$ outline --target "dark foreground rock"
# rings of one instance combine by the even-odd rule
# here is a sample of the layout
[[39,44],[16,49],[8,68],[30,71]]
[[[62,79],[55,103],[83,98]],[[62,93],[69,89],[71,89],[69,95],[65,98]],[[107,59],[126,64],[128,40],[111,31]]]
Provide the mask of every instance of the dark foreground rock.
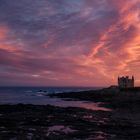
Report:
[[0,105],[0,140],[40,140],[77,140],[86,140],[84,139],[91,140],[98,139],[102,140],[107,139],[121,140],[128,139],[132,140],[133,139],[140,139],[140,126],[138,123],[130,121],[129,119],[121,119],[114,115],[115,112],[94,111],[78,108],[71,108],[73,107],[64,108],[51,106],[27,105],[20,104],[16,105]]
[[80,108],[70,107],[65,108],[52,106],[48,105],[45,106],[41,105],[29,105],[31,104],[25,105],[21,104],[15,105],[0,105],[0,140],[139,140],[140,138],[140,93],[118,92],[114,92],[111,90],[106,89],[106,90],[81,92],[79,93],[72,93],[52,95],[52,96],[71,99],[91,101],[98,102],[103,102],[106,107],[112,108],[112,111],[106,112],[108,111],[98,111],[88,110]]
[[140,139],[140,91],[138,87],[137,90],[121,90],[109,88],[107,88],[105,89],[91,91],[72,93],[68,93],[54,94],[50,96],[53,97],[57,97],[65,99],[80,100],[90,101],[97,102],[102,102],[104,106],[109,107],[107,108],[112,108],[112,112],[110,112],[110,116],[107,118],[110,120],[108,124],[108,127],[105,128],[105,130],[109,130],[107,129],[110,128],[109,133],[114,134],[117,136],[110,139]]

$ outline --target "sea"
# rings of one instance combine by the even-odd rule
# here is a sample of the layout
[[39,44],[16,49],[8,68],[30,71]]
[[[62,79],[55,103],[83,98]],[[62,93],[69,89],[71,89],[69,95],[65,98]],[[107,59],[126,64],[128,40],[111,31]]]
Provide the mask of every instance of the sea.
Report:
[[66,100],[59,98],[52,98],[47,95],[52,94],[57,94],[62,93],[75,92],[75,94],[79,91],[85,91],[99,89],[101,88],[91,87],[0,87],[0,104],[12,104],[10,105],[17,104],[25,104],[42,105],[50,105],[62,107],[78,107],[88,109],[97,110],[101,110],[108,111],[108,109],[103,107],[100,107],[100,103],[96,103],[84,101],[82,101]]

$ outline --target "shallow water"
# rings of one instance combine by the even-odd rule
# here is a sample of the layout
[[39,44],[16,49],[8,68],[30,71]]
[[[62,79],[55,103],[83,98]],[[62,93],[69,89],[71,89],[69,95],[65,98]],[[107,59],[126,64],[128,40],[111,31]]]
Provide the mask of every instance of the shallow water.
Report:
[[50,126],[48,129],[48,131],[49,133],[55,131],[59,131],[63,132],[67,134],[68,133],[72,133],[78,130],[74,130],[67,126],[61,125],[53,125],[55,126]]
[[34,91],[30,89],[23,90],[19,89],[7,89],[5,90],[0,90],[0,104],[16,104],[20,103],[25,104],[44,105],[48,105],[47,104],[56,106],[65,107],[78,107],[87,109],[96,110],[110,111],[110,109],[104,107],[100,107],[100,103],[96,103],[84,101],[70,101],[63,100],[59,98],[52,98],[48,97],[46,93],[40,90],[38,91]]

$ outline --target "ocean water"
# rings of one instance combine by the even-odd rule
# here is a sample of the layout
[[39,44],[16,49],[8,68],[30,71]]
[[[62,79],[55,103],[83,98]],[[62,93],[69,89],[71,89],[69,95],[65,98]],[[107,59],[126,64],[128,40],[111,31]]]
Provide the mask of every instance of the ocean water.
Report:
[[57,93],[70,92],[84,91],[87,90],[100,89],[96,87],[0,87],[0,93],[2,90],[2,92],[4,91],[13,93],[17,92],[15,93],[35,93],[37,94],[41,92],[47,94]]
[[32,96],[30,95],[35,96],[40,96],[56,93],[56,94],[59,93],[75,92],[82,91],[86,91],[91,90],[98,89],[100,88],[83,87],[0,87],[0,97],[3,93],[11,95],[23,96],[22,95]]
[[98,88],[85,88],[67,87],[0,87],[0,104],[16,104],[20,103],[25,104],[44,105],[51,105],[63,107],[78,107],[95,110],[101,110],[108,111],[108,109],[103,107],[100,107],[100,103],[96,103],[84,101],[69,101],[58,98],[51,98],[46,95],[54,93],[71,92],[84,91],[96,89]]

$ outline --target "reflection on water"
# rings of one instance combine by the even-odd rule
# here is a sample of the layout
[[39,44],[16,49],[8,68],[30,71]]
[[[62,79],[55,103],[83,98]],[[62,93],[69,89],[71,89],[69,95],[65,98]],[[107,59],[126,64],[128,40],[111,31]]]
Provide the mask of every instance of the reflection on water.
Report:
[[55,126],[50,126],[48,129],[48,133],[59,131],[57,132],[61,131],[59,132],[64,132],[65,134],[72,133],[78,130],[74,130],[67,126],[61,125],[53,125]]
[[110,140],[114,139],[116,140],[115,137],[116,135],[103,132],[104,131],[95,131],[93,136],[91,136],[85,140],[105,140],[112,139]]
[[87,102],[81,101],[63,101],[63,100],[60,102],[56,102],[55,104],[56,106],[69,107],[78,107],[88,109],[95,110],[110,111],[112,110],[109,109],[104,107],[100,107],[100,103]]
[[97,131],[99,132],[96,132],[96,140],[102,140],[106,139],[107,134],[101,131]]
[[100,103],[87,102],[86,100],[86,102],[82,101],[72,101],[68,100],[70,101],[63,100],[59,98],[51,98],[47,96],[44,94],[38,93],[40,94],[34,94],[29,92],[23,93],[11,92],[13,93],[9,92],[3,92],[1,93],[0,94],[0,104],[16,104],[21,103],[26,104],[43,105],[48,105],[46,104],[53,105],[63,107],[78,107],[88,109],[95,110],[110,111],[110,109],[102,107],[100,107]]
[[96,130],[95,135],[91,136],[85,140],[107,140],[109,136],[110,138],[110,135],[109,135],[104,132],[101,131],[97,131]]

